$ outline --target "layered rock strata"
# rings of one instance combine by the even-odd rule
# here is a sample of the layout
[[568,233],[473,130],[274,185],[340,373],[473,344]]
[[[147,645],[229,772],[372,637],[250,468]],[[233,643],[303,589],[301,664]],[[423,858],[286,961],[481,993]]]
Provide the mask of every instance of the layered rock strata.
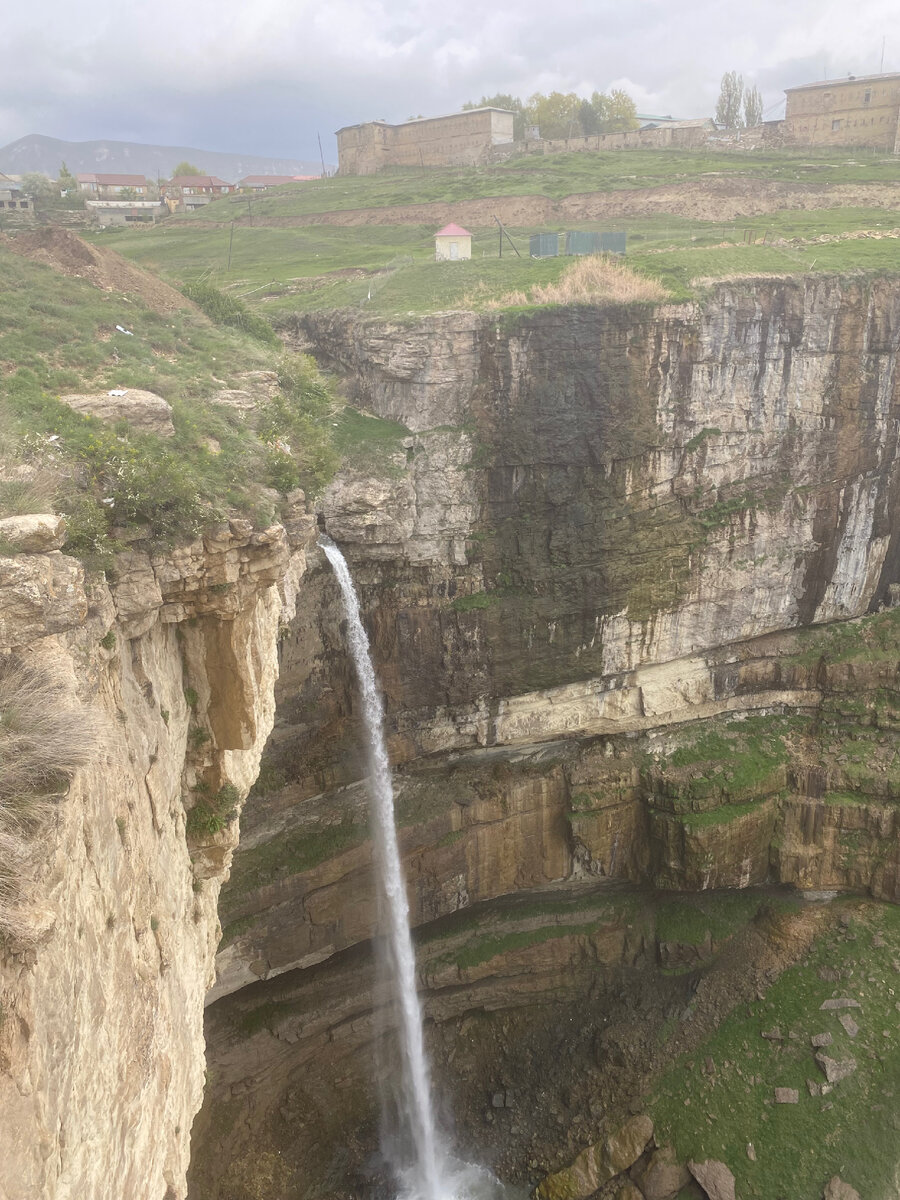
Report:
[[261,752],[273,721],[279,621],[291,612],[304,565],[303,535],[291,546],[281,526],[260,532],[237,520],[168,555],[133,550],[119,557],[111,584],[57,550],[0,558],[0,665],[4,671],[27,669],[53,679],[60,703],[83,715],[84,735],[92,747],[89,765],[77,770],[42,836],[40,873],[20,939],[5,943],[0,954],[0,1094],[4,1139],[0,1191],[11,1200],[126,1196],[184,1198],[191,1122],[202,1098],[204,1071],[202,1008],[218,939],[217,897],[237,840],[236,810],[203,825],[191,811],[222,792],[240,801],[256,776]]

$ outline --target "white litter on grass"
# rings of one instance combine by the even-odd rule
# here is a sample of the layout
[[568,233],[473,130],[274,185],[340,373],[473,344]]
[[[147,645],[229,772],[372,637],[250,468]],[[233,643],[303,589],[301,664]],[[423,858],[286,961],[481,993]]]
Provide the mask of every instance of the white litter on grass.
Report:
[[108,391],[108,395],[112,397],[121,397],[127,395],[127,389],[113,389]]
[[132,331],[126,329],[120,325],[116,325],[115,327],[117,331],[118,331],[129,336],[134,336]]

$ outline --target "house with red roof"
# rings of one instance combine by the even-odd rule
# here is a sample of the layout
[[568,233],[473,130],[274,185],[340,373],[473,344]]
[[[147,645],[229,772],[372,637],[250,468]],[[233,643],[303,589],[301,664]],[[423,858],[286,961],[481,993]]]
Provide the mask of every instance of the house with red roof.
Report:
[[471,233],[457,224],[450,223],[435,234],[435,260],[440,261],[458,261],[471,259]]
[[79,173],[76,177],[78,189],[94,198],[112,198],[126,191],[134,193],[138,198],[145,198],[151,193],[152,185],[145,176],[129,174]]
[[180,201],[182,208],[191,209],[200,207],[219,197],[236,191],[236,185],[222,180],[217,177],[208,175],[186,176],[176,176],[160,185],[161,196],[176,203]]

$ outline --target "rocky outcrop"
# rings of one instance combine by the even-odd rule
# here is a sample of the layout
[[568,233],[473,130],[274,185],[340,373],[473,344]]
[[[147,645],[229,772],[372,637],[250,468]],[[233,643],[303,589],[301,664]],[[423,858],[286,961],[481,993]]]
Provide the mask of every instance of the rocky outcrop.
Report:
[[65,519],[55,514],[35,514],[0,519],[0,546],[4,543],[15,552],[28,554],[47,552],[61,549],[66,540]]
[[218,939],[217,896],[238,837],[233,813],[203,825],[193,811],[227,788],[240,800],[257,774],[260,754],[273,720],[279,622],[290,613],[305,560],[300,537],[292,549],[280,526],[258,533],[247,523],[235,522],[168,556],[134,550],[122,556],[110,584],[57,551],[0,558],[0,657],[54,677],[65,702],[90,714],[93,728],[103,731],[88,765],[76,771],[66,794],[56,799],[56,821],[45,829],[36,905],[25,940],[5,944],[0,955],[0,1105],[3,1109],[4,1147],[0,1191],[12,1197],[184,1196],[191,1122],[202,1098],[204,1068],[202,1009]]
[[125,421],[137,432],[154,434],[163,437],[175,436],[171,405],[162,397],[144,389],[130,388],[97,393],[66,394],[59,397],[60,401],[80,414],[94,417],[107,422]]

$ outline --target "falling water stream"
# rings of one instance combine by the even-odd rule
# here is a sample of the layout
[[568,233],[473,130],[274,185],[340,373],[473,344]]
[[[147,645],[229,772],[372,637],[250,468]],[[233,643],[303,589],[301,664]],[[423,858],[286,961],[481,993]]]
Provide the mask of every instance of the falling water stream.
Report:
[[383,731],[383,704],[370,653],[368,638],[361,620],[358,600],[346,560],[335,544],[323,534],[318,540],[339,582],[347,620],[347,637],[359,685],[367,747],[376,866],[385,904],[387,966],[400,1019],[401,1063],[401,1117],[413,1151],[413,1165],[393,1163],[405,1200],[472,1200],[505,1195],[504,1189],[489,1171],[451,1158],[442,1144],[436,1125],[431,1093],[429,1065],[424,1044],[422,1014],[416,987],[415,957],[409,927],[409,907],[396,833],[392,777]]

